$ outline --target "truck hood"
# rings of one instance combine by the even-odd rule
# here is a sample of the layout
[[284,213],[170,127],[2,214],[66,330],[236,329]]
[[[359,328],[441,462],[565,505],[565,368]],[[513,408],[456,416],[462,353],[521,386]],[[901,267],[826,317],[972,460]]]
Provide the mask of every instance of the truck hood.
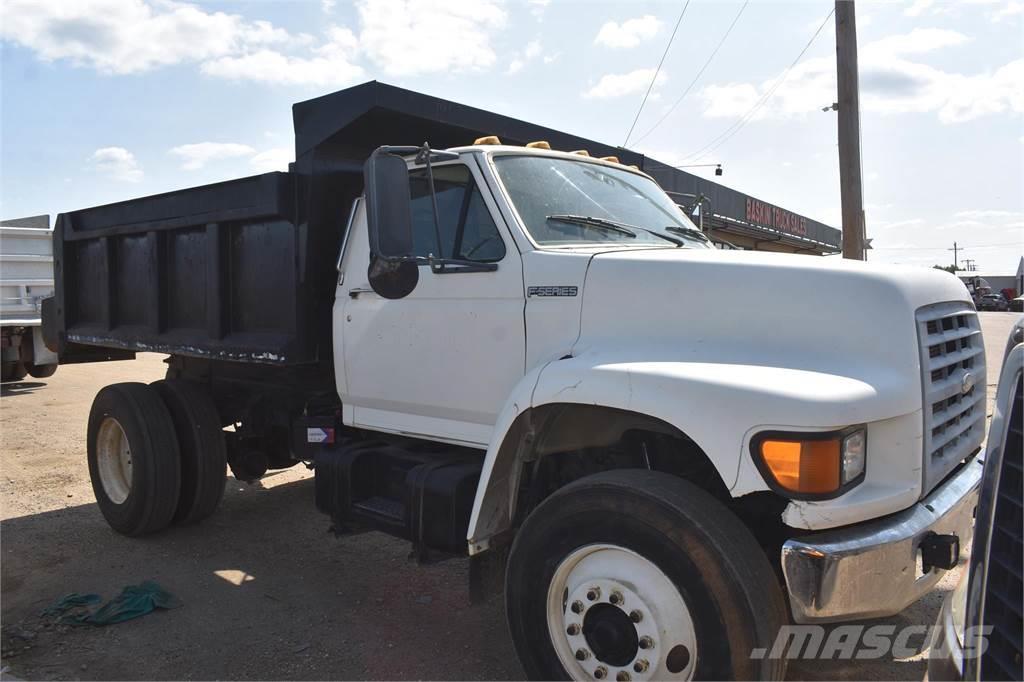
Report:
[[598,352],[612,358],[638,358],[783,367],[877,380],[889,372],[905,386],[910,372],[919,377],[920,359],[915,313],[920,307],[942,301],[971,302],[967,288],[953,275],[938,270],[885,265],[801,255],[716,250],[654,249],[605,252],[594,256],[586,274],[577,353]]

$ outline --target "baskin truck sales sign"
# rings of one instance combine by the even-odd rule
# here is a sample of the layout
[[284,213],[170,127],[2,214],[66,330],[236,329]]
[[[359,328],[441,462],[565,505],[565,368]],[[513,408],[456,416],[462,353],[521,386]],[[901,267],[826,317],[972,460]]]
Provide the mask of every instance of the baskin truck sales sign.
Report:
[[746,220],[751,223],[766,227],[782,232],[802,237],[807,237],[807,219],[794,213],[759,200],[746,197]]

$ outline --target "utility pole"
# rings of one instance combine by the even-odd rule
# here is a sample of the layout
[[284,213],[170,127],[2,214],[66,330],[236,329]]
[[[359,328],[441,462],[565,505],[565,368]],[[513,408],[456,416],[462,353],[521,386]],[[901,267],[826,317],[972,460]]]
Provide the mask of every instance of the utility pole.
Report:
[[958,251],[961,250],[958,246],[957,242],[954,240],[953,247],[947,250],[953,251],[954,255],[954,266],[955,270],[959,270],[958,263]]
[[968,271],[976,271],[975,264],[975,259],[965,259],[965,269]]
[[855,8],[853,0],[836,0],[835,9],[838,97],[838,144],[841,192],[843,258],[865,260],[865,220],[864,215],[861,158],[859,104],[859,92]]

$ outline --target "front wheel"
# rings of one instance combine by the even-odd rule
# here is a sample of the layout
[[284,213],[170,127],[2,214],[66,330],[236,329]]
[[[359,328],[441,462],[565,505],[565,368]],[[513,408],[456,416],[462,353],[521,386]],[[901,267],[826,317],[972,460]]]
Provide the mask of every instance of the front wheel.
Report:
[[529,678],[633,681],[711,679],[782,679],[785,661],[750,658],[754,648],[769,648],[787,615],[780,588],[768,560],[752,535],[724,505],[691,483],[663,473],[640,470],[619,470],[588,476],[556,492],[535,509],[523,525],[513,545],[508,564],[506,594],[509,623],[518,656]]

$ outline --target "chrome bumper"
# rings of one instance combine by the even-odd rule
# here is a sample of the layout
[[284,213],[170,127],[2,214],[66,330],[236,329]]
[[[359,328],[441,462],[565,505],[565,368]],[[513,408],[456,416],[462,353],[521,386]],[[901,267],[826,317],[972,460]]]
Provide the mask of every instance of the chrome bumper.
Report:
[[946,571],[935,569],[921,575],[918,547],[923,537],[932,533],[957,535],[962,555],[970,546],[982,467],[978,458],[973,458],[952,477],[940,485],[928,496],[910,508],[879,520],[787,540],[781,549],[781,562],[787,585],[793,618],[798,623],[820,623],[882,617],[898,613],[932,589]]

